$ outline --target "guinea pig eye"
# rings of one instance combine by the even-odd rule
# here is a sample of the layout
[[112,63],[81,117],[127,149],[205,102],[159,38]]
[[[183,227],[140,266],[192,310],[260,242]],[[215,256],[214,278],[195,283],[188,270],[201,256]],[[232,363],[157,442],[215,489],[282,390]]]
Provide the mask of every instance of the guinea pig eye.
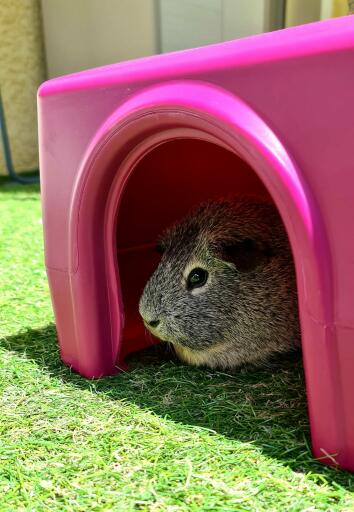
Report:
[[208,277],[208,272],[205,270],[201,268],[196,268],[192,270],[188,276],[187,281],[187,289],[190,290],[204,286],[207,281]]

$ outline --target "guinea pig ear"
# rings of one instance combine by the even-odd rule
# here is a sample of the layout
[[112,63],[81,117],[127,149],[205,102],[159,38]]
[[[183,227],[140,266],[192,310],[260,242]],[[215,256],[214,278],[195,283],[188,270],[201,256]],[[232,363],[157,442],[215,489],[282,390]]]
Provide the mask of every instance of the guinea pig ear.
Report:
[[242,240],[234,243],[230,242],[223,244],[222,249],[222,260],[233,263],[238,271],[243,272],[250,272],[262,264],[264,264],[272,257],[273,253],[271,249],[250,238],[246,238]]

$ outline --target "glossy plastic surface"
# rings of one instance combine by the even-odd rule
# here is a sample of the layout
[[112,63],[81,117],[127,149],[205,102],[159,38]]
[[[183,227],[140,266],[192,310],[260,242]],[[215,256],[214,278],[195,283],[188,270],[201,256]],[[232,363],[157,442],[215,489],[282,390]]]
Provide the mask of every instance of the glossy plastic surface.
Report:
[[137,311],[137,302],[144,283],[157,262],[152,246],[158,232],[200,200],[224,194],[251,193],[270,195],[281,213],[292,247],[296,271],[307,391],[314,454],[326,463],[336,462],[343,467],[354,470],[354,309],[354,239],[351,235],[354,218],[353,120],[354,116],[354,20],[351,16],[208,47],[109,66],[49,81],[41,86],[38,96],[41,176],[46,264],[63,360],[83,375],[92,378],[111,373],[124,366],[125,355],[148,344]]

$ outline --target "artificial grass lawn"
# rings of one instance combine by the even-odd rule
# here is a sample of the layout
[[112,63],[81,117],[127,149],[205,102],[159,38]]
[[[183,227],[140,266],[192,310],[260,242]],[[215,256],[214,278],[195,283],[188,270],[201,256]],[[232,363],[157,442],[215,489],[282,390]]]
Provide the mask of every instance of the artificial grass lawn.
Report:
[[38,187],[13,185],[3,180],[0,184],[0,254],[1,278],[0,301],[1,308],[0,343],[0,511],[99,511],[103,510],[130,511],[345,511],[354,510],[354,476],[342,471],[325,467],[312,459],[309,447],[309,432],[302,369],[300,362],[284,363],[276,370],[242,372],[232,376],[221,373],[187,367],[174,362],[141,355],[134,358],[131,372],[93,382],[74,374],[60,362],[43,261]]

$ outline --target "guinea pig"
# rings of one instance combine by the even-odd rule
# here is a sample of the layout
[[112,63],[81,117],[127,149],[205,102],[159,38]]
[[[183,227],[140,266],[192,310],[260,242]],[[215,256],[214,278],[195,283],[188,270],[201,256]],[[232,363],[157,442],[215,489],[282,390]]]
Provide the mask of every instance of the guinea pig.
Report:
[[220,369],[233,369],[246,364],[260,366],[268,362],[277,354],[284,354],[299,347],[300,341],[296,284],[293,260],[287,236],[278,212],[272,204],[255,198],[240,198],[205,203],[163,233],[157,244],[157,249],[163,254],[159,265],[146,284],[139,302],[139,311],[146,327],[155,337],[172,344],[178,357],[188,364]]

